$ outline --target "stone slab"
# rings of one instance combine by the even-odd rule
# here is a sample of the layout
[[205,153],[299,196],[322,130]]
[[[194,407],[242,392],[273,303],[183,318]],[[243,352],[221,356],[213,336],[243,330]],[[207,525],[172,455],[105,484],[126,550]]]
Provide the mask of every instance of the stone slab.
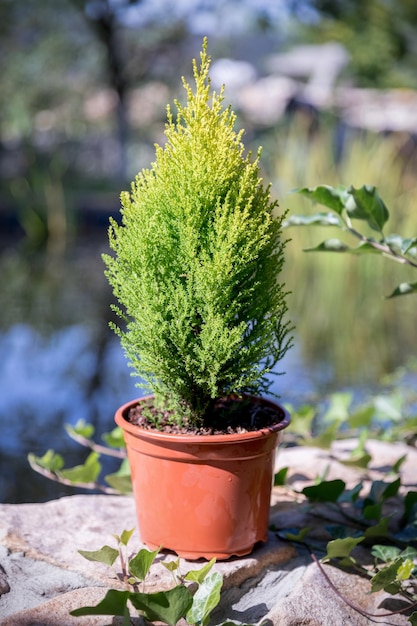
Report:
[[[85,560],[78,553],[78,549],[93,550],[107,544],[117,546],[112,536],[137,525],[133,498],[126,496],[76,495],[40,504],[0,504],[0,626],[118,626],[122,621],[104,616],[71,618],[69,611],[80,606],[95,605],[104,597],[107,588],[121,585],[107,566]],[[338,625],[365,626],[371,621],[352,609],[329,584],[322,572],[307,552],[279,539],[272,531],[266,544],[258,546],[250,556],[217,563],[214,567],[225,576],[221,601],[213,614],[211,624],[220,624],[227,620],[245,623],[255,623],[266,619],[272,626],[334,626]],[[326,523],[332,521],[330,512],[325,505],[316,508],[312,516],[303,494],[294,495],[293,489],[299,490],[317,476],[327,472],[327,479],[342,477],[351,486],[367,476],[363,469],[344,466],[340,461],[348,456],[356,441],[338,442],[330,451],[305,448],[290,448],[281,450],[278,459],[279,467],[288,466],[288,480],[291,490],[281,487],[272,489],[271,523],[278,528],[314,526],[314,531],[319,538]],[[417,474],[417,451],[401,444],[368,442],[373,459],[369,465],[373,478],[390,479],[389,467],[406,452],[408,458],[401,467],[402,481],[409,488],[416,488]],[[346,599],[375,614],[390,610],[393,600],[384,593],[369,594],[369,581],[325,565],[324,570]],[[147,581],[147,590],[153,591],[171,587],[171,574],[157,561]],[[182,560],[180,567],[183,574],[204,565],[204,561],[193,563]],[[128,545],[132,554],[143,547],[136,531]],[[389,623],[401,626],[408,624],[405,614],[389,617]],[[175,555],[166,553],[164,559],[176,559]]]

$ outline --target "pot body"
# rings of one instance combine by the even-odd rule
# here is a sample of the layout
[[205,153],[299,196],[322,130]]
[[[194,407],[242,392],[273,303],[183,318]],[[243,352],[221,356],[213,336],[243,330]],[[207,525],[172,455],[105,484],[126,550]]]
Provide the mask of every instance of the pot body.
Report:
[[144,429],[129,423],[125,418],[130,408],[145,398],[124,404],[115,414],[115,422],[123,429],[132,477],[132,484],[141,539],[151,550],[160,547],[171,550],[186,559],[213,558],[221,559],[249,554],[256,543],[267,540],[271,494],[276,448],[282,437],[282,431],[291,422],[288,413],[281,407],[267,400],[254,398],[254,402],[273,407],[282,417],[282,421],[272,427],[240,434],[214,435],[176,435]]

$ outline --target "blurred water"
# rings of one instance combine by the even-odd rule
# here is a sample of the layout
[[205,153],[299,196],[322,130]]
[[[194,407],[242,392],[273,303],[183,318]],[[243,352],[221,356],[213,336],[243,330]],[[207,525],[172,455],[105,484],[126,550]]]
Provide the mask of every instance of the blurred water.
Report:
[[[84,462],[87,452],[68,437],[63,424],[75,424],[80,418],[96,426],[96,439],[100,441],[100,435],[114,428],[113,417],[115,410],[123,403],[142,395],[143,391],[137,388],[117,338],[109,334],[98,365],[94,338],[83,325],[64,327],[46,337],[27,324],[15,324],[0,336],[0,502],[25,502],[42,501],[74,492],[33,472],[27,461],[29,451],[40,457],[50,448],[63,455],[68,466]],[[298,351],[293,350],[280,365],[280,371],[285,369],[290,373],[274,378],[271,390],[280,394],[282,401],[296,403],[313,393],[315,384],[297,357]],[[97,377],[97,365],[100,369],[99,383],[92,386],[91,381]],[[116,470],[117,460],[112,470],[106,464],[106,472]]]
[[[0,259],[0,502],[38,502],[81,491],[66,487],[40,476],[31,469],[27,460],[28,452],[40,457],[50,448],[62,454],[68,467],[84,462],[88,452],[69,438],[64,428],[65,424],[75,424],[80,418],[95,425],[98,442],[102,434],[114,428],[113,416],[119,405],[143,394],[136,386],[118,340],[109,328],[111,291],[104,277],[100,253],[104,245],[88,237],[68,258],[58,260],[43,258],[40,263],[15,251],[6,251]],[[278,371],[287,374],[273,377],[272,392],[279,394],[282,402],[296,406],[314,399],[332,387],[331,365],[317,361],[314,368],[305,366],[302,347],[298,336],[296,345],[277,366]],[[116,471],[118,460],[106,464],[105,472]]]

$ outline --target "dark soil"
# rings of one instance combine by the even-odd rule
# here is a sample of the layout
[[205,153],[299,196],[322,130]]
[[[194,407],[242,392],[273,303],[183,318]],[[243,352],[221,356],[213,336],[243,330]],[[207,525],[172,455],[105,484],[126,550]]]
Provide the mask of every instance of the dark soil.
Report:
[[284,416],[280,411],[256,399],[252,401],[246,398],[230,398],[217,402],[214,408],[210,413],[210,421],[198,426],[185,422],[179,424],[174,421],[173,412],[156,407],[149,401],[145,403],[139,403],[130,409],[125,418],[131,423],[145,429],[159,431],[172,434],[206,435],[223,434],[233,434],[259,430],[263,428],[270,427],[282,421]]

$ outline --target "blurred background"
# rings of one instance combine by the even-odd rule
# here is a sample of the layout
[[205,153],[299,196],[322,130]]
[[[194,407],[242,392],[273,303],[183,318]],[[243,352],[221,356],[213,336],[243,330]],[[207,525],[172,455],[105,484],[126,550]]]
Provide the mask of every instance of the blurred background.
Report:
[[[225,99],[236,111],[247,149],[263,146],[262,164],[265,181],[272,181],[272,193],[290,213],[307,213],[316,210],[290,191],[298,186],[375,184],[391,212],[390,230],[409,237],[417,234],[416,124],[417,120],[417,4],[411,0],[0,0],[0,502],[42,501],[74,492],[33,473],[26,458],[30,451],[40,456],[50,448],[62,453],[70,466],[86,457],[67,437],[63,424],[83,419],[94,424],[99,434],[113,429],[113,413],[120,404],[140,395],[117,341],[108,328],[112,295],[103,273],[102,252],[106,252],[108,217],[118,217],[120,190],[127,189],[136,172],[153,162],[155,142],[163,144],[166,105],[184,97],[180,76],[191,77],[191,59],[198,56],[204,35],[208,35],[214,88],[226,83]],[[385,300],[397,283],[413,279],[408,269],[378,258],[307,254],[302,251],[332,235],[330,229],[290,229],[285,232],[289,239],[284,279],[290,292],[290,314],[296,325],[295,346],[279,369],[288,372],[273,383],[283,402],[298,404],[319,399],[334,390],[353,389],[358,397],[379,388],[382,379],[399,368],[414,369],[417,333],[415,296]]]

